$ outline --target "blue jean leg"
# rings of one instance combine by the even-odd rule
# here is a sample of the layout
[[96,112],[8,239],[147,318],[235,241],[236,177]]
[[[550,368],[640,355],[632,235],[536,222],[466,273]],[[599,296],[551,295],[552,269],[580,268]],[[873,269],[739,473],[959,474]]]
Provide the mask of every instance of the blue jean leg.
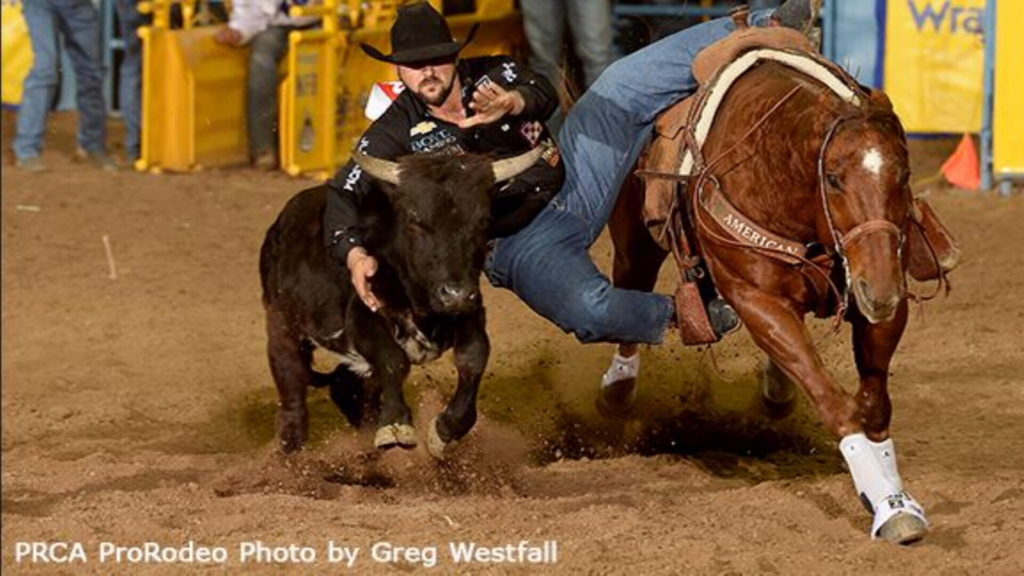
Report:
[[[567,170],[566,181],[561,191],[532,223],[514,235],[498,241],[488,262],[488,276],[495,285],[510,288],[537,312],[584,342],[659,343],[674,312],[670,297],[615,288],[594,265],[587,250],[606,225],[620,188],[650,135],[655,118],[664,108],[693,93],[697,86],[691,70],[693,57],[709,44],[728,35],[735,27],[730,19],[718,19],[677,33],[613,63],[576,105],[568,117],[559,138]],[[758,12],[751,18],[754,24],[765,24],[771,12]]]
[[565,0],[568,11],[568,21],[571,28],[576,53],[583,66],[585,85],[590,87],[612,61],[612,8],[610,0]]
[[[607,222],[614,207],[620,187],[649,139],[657,115],[676,102],[694,93],[698,86],[692,72],[693,58],[706,46],[725,37],[736,28],[730,18],[721,18],[680,31],[621,59],[610,66],[571,111],[558,137],[567,166],[566,182],[558,197],[565,207],[590,223],[591,242],[596,239]],[[761,11],[751,15],[752,24],[765,24],[772,11]]]
[[134,0],[117,0],[117,9],[121,35],[125,45],[123,58],[119,69],[120,73],[119,102],[126,129],[124,146],[129,159],[135,159],[140,156],[141,130],[142,50],[141,40],[138,36],[137,31],[145,22],[145,16],[138,11],[138,2]]
[[39,156],[42,150],[46,121],[58,84],[58,48],[57,33],[58,27],[56,10],[49,0],[40,0],[23,3],[23,13],[29,32],[33,53],[33,65],[24,83],[22,101],[18,111],[17,126],[17,133],[13,143],[15,153],[18,158],[29,158]]
[[531,223],[532,234],[519,233],[498,241],[487,262],[487,274],[494,285],[512,290],[537,313],[551,321],[583,342],[659,343],[663,340],[666,327],[674,312],[672,300],[662,294],[616,289],[594,264],[587,251],[588,235],[587,225],[573,214],[549,205]]
[[253,37],[250,43],[251,51],[249,63],[247,95],[247,118],[250,155],[255,159],[261,155],[274,152],[277,132],[278,97],[278,64],[288,51],[288,35],[291,29],[287,27],[271,26]]
[[60,28],[65,40],[65,47],[72,64],[76,78],[76,103],[79,114],[78,144],[83,149],[90,152],[106,152],[106,108],[102,91],[104,73],[101,50],[101,30],[98,11],[90,1],[70,0],[53,0],[58,6]]

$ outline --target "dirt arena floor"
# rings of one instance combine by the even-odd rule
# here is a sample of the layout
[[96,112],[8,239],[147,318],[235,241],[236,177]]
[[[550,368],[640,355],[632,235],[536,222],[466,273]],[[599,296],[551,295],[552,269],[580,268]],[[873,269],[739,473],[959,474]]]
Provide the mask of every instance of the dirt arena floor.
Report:
[[[195,572],[219,569],[219,564],[100,563],[100,544],[225,547],[228,567],[266,572],[407,573],[427,568],[430,553],[389,562],[384,551],[390,546],[439,548],[433,573],[740,574],[1024,574],[1024,272],[1024,197],[1001,198],[932,186],[931,202],[962,241],[967,259],[953,277],[954,292],[916,310],[892,367],[893,427],[904,481],[928,511],[933,531],[920,543],[903,548],[869,541],[870,518],[858,502],[836,446],[802,397],[790,416],[772,420],[758,409],[756,386],[762,357],[742,331],[714,348],[717,370],[709,353],[675,343],[645,350],[641,390],[635,419],[607,420],[594,410],[595,392],[613,349],[606,345],[583,346],[537,316],[508,292],[485,288],[494,353],[481,392],[481,422],[446,464],[435,464],[422,449],[374,455],[370,436],[349,429],[322,391],[311,393],[313,442],[302,454],[286,460],[274,451],[275,396],[266,356],[256,259],[263,234],[286,199],[310,182],[243,169],[213,170],[188,175],[106,174],[72,162],[74,117],[57,116],[45,157],[54,170],[37,176],[14,171],[9,149],[12,117],[5,112],[2,190],[2,531],[4,572]],[[455,564],[448,554],[449,541],[496,547],[557,541],[556,564]],[[415,369],[406,388],[420,424],[429,420],[455,385],[448,355],[429,367]],[[16,563],[18,542],[80,542],[89,561],[71,565]],[[308,546],[318,555],[312,564],[240,561],[241,548]],[[822,342],[822,352],[848,389],[856,384],[847,332]],[[915,178],[932,174],[950,149],[948,141],[914,143]],[[351,569],[328,559],[328,543],[362,549]],[[603,238],[592,252],[604,267],[610,262],[610,244]],[[104,237],[116,262],[116,280],[110,277]],[[828,323],[815,321],[813,331],[825,338]],[[671,270],[665,269],[661,289],[671,289]]]

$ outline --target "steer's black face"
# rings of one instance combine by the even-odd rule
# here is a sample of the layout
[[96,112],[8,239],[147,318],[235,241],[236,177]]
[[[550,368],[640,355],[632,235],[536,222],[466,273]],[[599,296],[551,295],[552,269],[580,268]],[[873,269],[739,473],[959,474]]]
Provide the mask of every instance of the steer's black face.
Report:
[[479,281],[484,259],[490,216],[490,188],[495,184],[490,162],[482,158],[470,156],[410,156],[400,160],[400,185],[386,188],[397,216],[394,240],[398,249],[405,257],[404,284],[411,297],[414,310],[419,313],[461,314],[475,311],[481,307]]

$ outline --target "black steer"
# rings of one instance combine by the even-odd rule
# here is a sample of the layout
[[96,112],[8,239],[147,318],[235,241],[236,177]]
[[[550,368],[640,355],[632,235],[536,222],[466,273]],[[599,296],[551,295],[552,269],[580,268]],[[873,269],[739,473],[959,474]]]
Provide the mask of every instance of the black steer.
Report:
[[[453,346],[459,382],[453,398],[428,429],[428,452],[440,458],[446,445],[464,436],[476,422],[476,393],[490,353],[479,286],[490,219],[490,191],[496,182],[514,177],[538,160],[541,150],[536,149],[518,157],[494,162],[479,156],[408,156],[395,163],[356,154],[356,160],[379,184],[359,208],[372,233],[365,239],[368,250],[380,264],[371,287],[384,306],[376,313],[365,306],[354,291],[347,268],[336,260],[324,246],[323,219],[327,188],[323,185],[300,192],[289,201],[268,231],[261,249],[260,269],[267,324],[269,361],[280,399],[277,424],[282,451],[296,451],[306,442],[308,429],[307,388],[328,386],[332,400],[353,425],[360,426],[365,419],[377,417],[376,446],[381,449],[416,446],[411,413],[404,399],[403,384],[413,363],[428,362]],[[331,374],[316,373],[311,366],[313,349],[319,346],[342,356],[339,364]]]

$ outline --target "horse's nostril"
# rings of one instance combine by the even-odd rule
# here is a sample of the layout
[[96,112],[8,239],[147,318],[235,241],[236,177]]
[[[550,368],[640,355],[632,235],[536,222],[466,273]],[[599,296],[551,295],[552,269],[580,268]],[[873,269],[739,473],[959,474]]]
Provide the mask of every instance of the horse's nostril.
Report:
[[871,288],[869,283],[863,278],[856,279],[856,289],[860,293],[862,297],[869,301],[873,301],[873,296]]

